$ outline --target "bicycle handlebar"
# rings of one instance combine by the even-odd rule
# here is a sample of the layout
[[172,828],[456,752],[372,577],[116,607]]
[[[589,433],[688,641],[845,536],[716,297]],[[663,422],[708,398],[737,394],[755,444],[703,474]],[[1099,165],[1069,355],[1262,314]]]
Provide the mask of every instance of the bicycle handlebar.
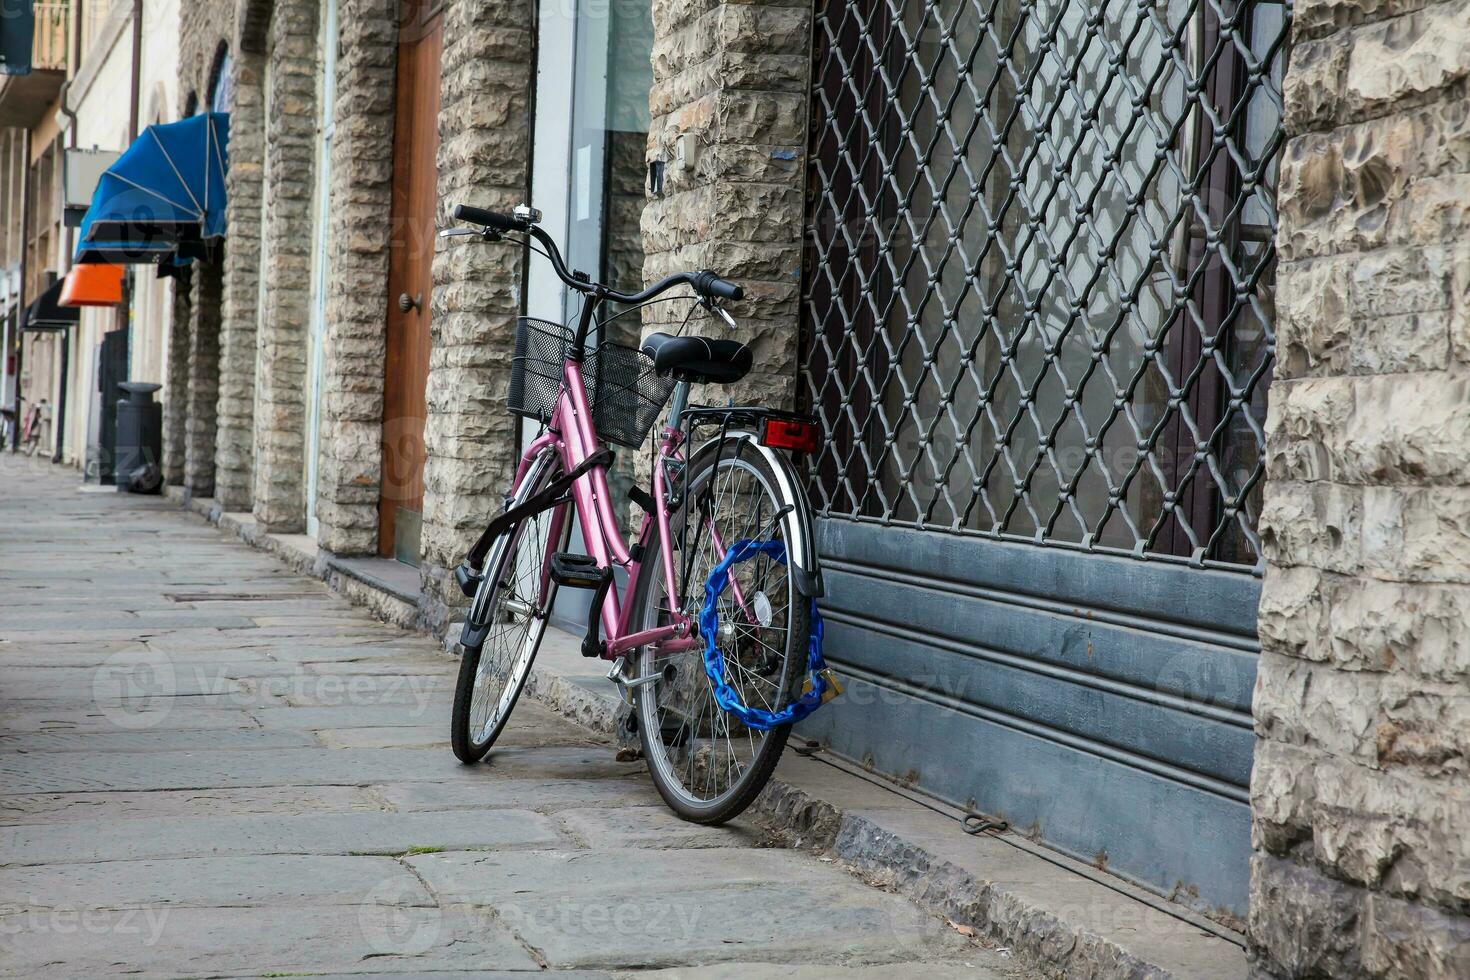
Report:
[[695,274],[691,284],[696,291],[702,295],[720,297],[728,300],[737,301],[743,298],[744,294],[743,288],[734,283],[719,277],[710,271],[705,270]]
[[627,294],[603,285],[576,278],[567,270],[560,252],[552,238],[528,218],[517,215],[509,215],[466,205],[457,205],[452,212],[457,220],[479,225],[498,236],[510,232],[520,232],[532,236],[544,247],[557,275],[566,286],[583,294],[601,292],[603,298],[627,305],[643,303],[678,285],[687,284],[699,295],[707,299],[716,298],[737,301],[744,297],[744,288],[707,270],[691,273],[675,273],[637,293]]
[[500,233],[529,230],[530,225],[529,220],[467,205],[458,205],[454,208],[453,215],[456,220],[487,227]]

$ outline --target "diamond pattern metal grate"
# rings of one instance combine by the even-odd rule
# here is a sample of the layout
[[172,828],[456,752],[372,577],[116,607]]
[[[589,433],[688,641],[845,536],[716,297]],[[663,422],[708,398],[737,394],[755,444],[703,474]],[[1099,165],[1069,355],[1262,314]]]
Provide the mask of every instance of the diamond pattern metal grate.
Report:
[[830,433],[813,471],[813,500],[824,515],[1259,572],[1265,397],[1273,362],[1274,194],[1281,135],[1281,87],[1290,14],[1286,4],[1211,0],[819,0],[815,35],[801,397]]

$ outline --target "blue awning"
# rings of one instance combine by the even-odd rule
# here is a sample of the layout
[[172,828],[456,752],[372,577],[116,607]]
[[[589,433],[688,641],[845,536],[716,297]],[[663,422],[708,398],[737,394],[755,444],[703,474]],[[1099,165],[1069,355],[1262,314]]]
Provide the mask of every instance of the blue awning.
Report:
[[204,253],[208,242],[223,236],[225,229],[225,187],[229,119],[226,113],[208,113],[173,123],[148,127],[102,176],[82,225],[75,261],[81,263],[144,263],[196,257]]

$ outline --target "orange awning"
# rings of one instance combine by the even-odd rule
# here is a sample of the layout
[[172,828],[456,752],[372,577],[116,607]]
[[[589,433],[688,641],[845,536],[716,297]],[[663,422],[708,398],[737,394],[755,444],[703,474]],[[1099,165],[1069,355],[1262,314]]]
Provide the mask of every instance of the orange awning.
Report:
[[120,265],[106,264],[80,264],[74,266],[65,278],[59,305],[66,307],[103,307],[114,306],[122,302],[124,267]]

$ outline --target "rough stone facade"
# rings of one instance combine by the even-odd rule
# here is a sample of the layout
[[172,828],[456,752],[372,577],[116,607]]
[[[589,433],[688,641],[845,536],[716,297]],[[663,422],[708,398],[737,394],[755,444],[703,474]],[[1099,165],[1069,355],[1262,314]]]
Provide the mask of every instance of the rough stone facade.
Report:
[[218,265],[196,264],[189,324],[187,415],[185,426],[185,442],[184,487],[194,496],[213,497],[215,489],[216,416],[219,387],[219,343],[221,296],[221,280]]
[[[175,304],[175,317],[188,312],[187,391],[176,401],[185,407],[183,485],[195,496],[214,496],[216,489],[216,456],[221,384],[220,355],[222,336],[223,270],[235,254],[227,248],[218,263],[197,262],[192,271],[191,302],[186,306]],[[178,107],[181,115],[207,103],[211,80],[221,48],[232,49],[232,29],[235,22],[235,0],[202,0],[180,6],[179,93],[185,104]],[[228,398],[225,405],[227,445],[238,445],[240,431],[245,434],[248,447],[249,422],[240,430],[237,412]],[[239,485],[235,461],[227,455],[226,492]],[[237,378],[226,370],[223,385],[228,392],[237,393]],[[229,240],[233,245],[235,230],[233,224]],[[231,147],[233,167],[235,150]],[[235,217],[228,210],[227,219]]]
[[[794,397],[801,275],[807,111],[810,65],[811,4],[807,3],[722,3],[711,0],[654,0],[653,90],[647,160],[665,164],[663,196],[650,201],[643,213],[644,278],[648,283],[672,272],[709,268],[745,286],[747,299],[730,307],[740,326],[739,338],[752,346],[755,357],[753,372],[738,384],[720,387],[719,398],[789,407]],[[645,318],[648,328],[665,327],[672,303]],[[684,166],[677,166],[679,136],[687,135]],[[707,327],[715,336],[733,336],[723,322]]]
[[219,341],[219,440],[215,494],[225,511],[251,510],[251,472],[254,468],[254,389],[256,385],[256,308],[259,295],[260,245],[260,174],[262,170],[263,133],[262,54],[241,46],[235,53],[234,95],[229,114],[229,172],[226,179],[225,219],[229,229],[229,249],[223,264],[223,319]]
[[339,9],[339,53],[331,160],[326,332],[323,355],[317,500],[318,542],[326,551],[346,555],[376,553],[381,456],[387,289],[392,181],[397,23],[393,4],[377,0],[342,0]]
[[1268,432],[1269,476],[1262,532],[1268,561],[1259,620],[1263,648],[1255,704],[1257,743],[1252,792],[1254,844],[1249,932],[1256,974],[1279,977],[1467,977],[1470,968],[1470,643],[1470,203],[1470,3],[1407,4],[1315,1],[1295,7],[1295,39],[1285,86],[1288,142],[1280,180],[1278,371],[1272,390]]
[[[426,622],[442,632],[450,618],[449,607],[465,603],[448,574],[500,506],[515,469],[515,423],[505,407],[515,322],[520,309],[519,249],[473,244],[442,245],[435,258],[430,367],[427,389],[425,492],[422,531],[422,573]],[[461,203],[506,210],[526,201],[529,174],[533,7],[529,0],[491,4],[450,0],[445,9],[438,190],[442,226],[453,206]]]
[[163,415],[162,449],[163,453],[162,466],[165,484],[180,487],[184,481],[189,372],[189,327],[191,319],[191,294],[192,274],[187,273],[175,283],[168,340],[167,375],[162,393]]
[[306,529],[305,475],[309,342],[316,158],[319,0],[277,0],[270,23],[268,116],[265,134],[266,169],[263,239],[263,300],[256,329],[254,515],[263,528],[280,533],[298,533]]
[[[320,0],[207,0],[185,6],[181,19],[180,90],[198,106],[206,101],[219,52],[228,49],[233,63],[227,250],[217,267],[201,263],[195,267],[195,304],[176,303],[176,376],[171,377],[167,432],[170,479],[182,482],[187,468],[193,493],[213,493],[225,511],[253,509],[262,526],[274,531],[300,531],[305,522],[304,480],[308,343]],[[384,353],[383,337],[390,205],[397,5],[386,0],[341,0],[336,114],[332,156],[327,325],[324,352],[318,511],[321,546],[344,555],[375,551]],[[265,119],[266,50],[272,54],[272,119]],[[200,335],[199,325],[215,328],[217,336]]]
[[226,213],[229,247],[222,269],[224,314],[222,326],[216,497],[227,512],[250,510],[252,496],[257,311],[259,290],[258,268],[261,230],[263,129],[262,54],[241,42],[235,53]]

